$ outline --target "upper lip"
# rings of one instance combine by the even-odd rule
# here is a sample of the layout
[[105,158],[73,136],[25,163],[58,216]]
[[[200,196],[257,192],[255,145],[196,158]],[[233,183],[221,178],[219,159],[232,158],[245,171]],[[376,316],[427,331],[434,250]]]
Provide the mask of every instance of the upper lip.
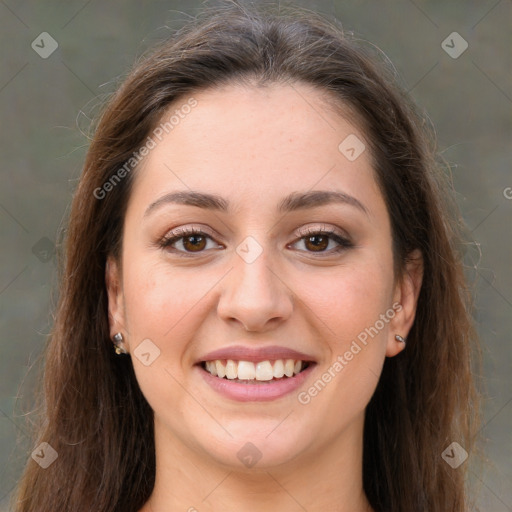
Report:
[[248,347],[241,345],[234,345],[212,351],[199,358],[198,363],[215,360],[228,360],[226,359],[249,361],[255,362],[267,360],[288,359],[300,360],[304,361],[315,362],[315,360],[312,356],[286,347],[278,346],[254,347]]

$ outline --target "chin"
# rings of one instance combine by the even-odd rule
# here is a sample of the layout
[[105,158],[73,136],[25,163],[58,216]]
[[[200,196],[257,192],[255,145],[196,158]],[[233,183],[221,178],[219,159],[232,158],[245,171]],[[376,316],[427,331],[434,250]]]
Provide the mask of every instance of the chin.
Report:
[[241,428],[239,433],[231,432],[234,438],[224,439],[208,445],[207,449],[210,456],[220,464],[237,471],[244,470],[251,471],[269,469],[291,462],[305,449],[298,437],[288,430],[283,429],[281,432],[275,431],[269,435],[270,430],[266,428],[260,430],[254,423],[251,427]]

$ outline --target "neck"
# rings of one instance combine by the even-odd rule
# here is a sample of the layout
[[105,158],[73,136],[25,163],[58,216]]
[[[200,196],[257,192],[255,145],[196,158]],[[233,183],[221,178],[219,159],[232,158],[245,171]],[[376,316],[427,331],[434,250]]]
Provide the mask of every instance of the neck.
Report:
[[[278,466],[242,470],[220,464],[217,460],[208,459],[181,443],[155,421],[156,465],[156,478],[154,490],[150,499],[140,512],[162,512],[170,510],[180,510],[191,512],[214,512],[220,510],[243,510],[249,512],[267,512],[272,509],[287,512],[302,510],[310,512],[330,511],[343,512],[372,512],[371,508],[364,494],[362,482],[362,418],[359,419],[334,441],[330,441],[314,453],[300,454],[292,460]],[[360,433],[354,437],[354,432]]]

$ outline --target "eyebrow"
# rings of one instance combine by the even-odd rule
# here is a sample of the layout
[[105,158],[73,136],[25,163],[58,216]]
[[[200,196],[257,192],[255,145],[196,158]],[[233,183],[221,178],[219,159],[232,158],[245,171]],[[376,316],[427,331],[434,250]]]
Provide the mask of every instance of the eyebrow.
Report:
[[[316,190],[305,192],[294,192],[287,196],[278,204],[278,213],[288,213],[294,211],[313,208],[333,203],[349,205],[358,209],[367,215],[369,215],[367,208],[356,198],[341,191],[321,190]],[[163,206],[169,204],[178,204],[196,207],[228,213],[230,210],[230,203],[226,199],[219,195],[194,191],[179,191],[169,193],[161,197],[149,205],[144,214],[144,217]]]

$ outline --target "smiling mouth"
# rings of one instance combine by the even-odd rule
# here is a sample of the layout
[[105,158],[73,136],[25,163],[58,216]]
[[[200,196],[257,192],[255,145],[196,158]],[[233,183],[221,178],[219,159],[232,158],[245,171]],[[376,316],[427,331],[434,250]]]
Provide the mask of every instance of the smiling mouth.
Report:
[[263,384],[291,378],[305,370],[313,363],[308,361],[289,359],[265,360],[257,362],[227,359],[229,360],[221,360],[203,361],[200,366],[207,372],[216,377],[238,383],[253,384]]

